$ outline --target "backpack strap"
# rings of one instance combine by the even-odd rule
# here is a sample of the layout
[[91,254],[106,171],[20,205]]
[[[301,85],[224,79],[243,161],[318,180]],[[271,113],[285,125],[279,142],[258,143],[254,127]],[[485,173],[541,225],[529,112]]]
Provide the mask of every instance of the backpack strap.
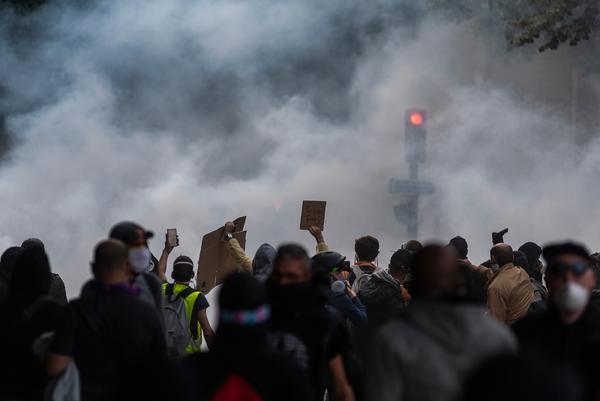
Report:
[[197,291],[191,288],[192,287],[187,287],[178,293],[177,296],[179,298],[186,299],[188,296]]
[[[198,328],[198,313],[200,310],[200,304],[197,297],[191,313],[190,326],[190,331],[193,339],[196,340],[198,339],[200,334]],[[178,293],[175,298],[172,302],[178,299],[182,299],[185,300],[189,296],[195,293],[201,294],[200,292],[190,287],[187,287]],[[170,295],[174,294],[173,293],[173,288],[174,284],[168,284],[167,287],[167,294],[169,294],[169,285],[170,287]]]

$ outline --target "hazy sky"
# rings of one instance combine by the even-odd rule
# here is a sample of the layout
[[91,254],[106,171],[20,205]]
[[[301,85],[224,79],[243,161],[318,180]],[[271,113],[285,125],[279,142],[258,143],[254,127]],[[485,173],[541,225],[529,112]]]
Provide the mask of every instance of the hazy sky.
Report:
[[[600,213],[597,184],[599,145],[594,139],[583,148],[574,146],[567,114],[548,107],[547,98],[569,101],[564,85],[572,61],[565,50],[549,55],[536,55],[533,50],[507,52],[501,35],[482,29],[477,21],[457,23],[432,15],[409,27],[390,1],[243,0],[199,1],[123,0],[75,9],[62,5],[48,6],[23,21],[8,13],[3,14],[0,29],[0,83],[5,90],[0,105],[10,113],[7,124],[17,143],[0,169],[0,197],[4,212],[0,217],[0,246],[7,247],[35,235],[46,242],[54,270],[63,276],[72,296],[88,276],[92,246],[107,235],[112,224],[125,219],[136,221],[158,233],[150,247],[158,256],[166,228],[177,227],[181,242],[173,257],[181,253],[197,258],[201,235],[240,215],[247,215],[248,251],[251,255],[262,242],[299,241],[312,248],[312,238],[298,230],[301,199],[327,199],[326,237],[331,246],[352,258],[354,238],[369,233],[381,240],[380,265],[387,265],[390,254],[406,239],[405,228],[395,221],[393,209],[401,197],[388,193],[388,179],[408,176],[403,156],[404,109],[419,106],[429,111],[428,161],[422,176],[436,185],[437,192],[422,203],[422,238],[446,241],[457,233],[468,238],[475,262],[487,258],[491,232],[509,226],[507,238],[515,247],[530,239],[542,243],[557,238],[576,237],[595,249],[600,238],[593,224]],[[598,78],[588,71],[584,77],[586,86],[597,89]]]

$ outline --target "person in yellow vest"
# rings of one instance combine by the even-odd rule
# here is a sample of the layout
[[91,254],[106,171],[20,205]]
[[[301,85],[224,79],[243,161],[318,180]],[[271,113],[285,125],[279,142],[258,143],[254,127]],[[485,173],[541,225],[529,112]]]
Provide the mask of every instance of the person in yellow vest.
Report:
[[[181,255],[174,260],[172,273],[173,283],[163,283],[163,289],[165,296],[165,309],[164,309],[168,348],[180,350],[171,353],[171,355],[183,352],[181,347],[177,342],[185,341],[188,345],[182,344],[185,348],[184,354],[200,352],[203,334],[209,349],[212,345],[215,334],[207,317],[206,310],[210,306],[204,295],[199,291],[192,288],[188,285],[194,276],[194,266],[191,258]],[[181,336],[183,315],[180,310],[185,308],[185,329],[189,330],[189,336]]]

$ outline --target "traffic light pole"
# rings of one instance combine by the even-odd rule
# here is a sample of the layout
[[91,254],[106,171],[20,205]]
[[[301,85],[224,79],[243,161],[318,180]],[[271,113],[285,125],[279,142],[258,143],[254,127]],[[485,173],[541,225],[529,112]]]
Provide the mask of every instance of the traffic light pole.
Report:
[[390,193],[400,193],[404,195],[405,203],[393,207],[396,217],[401,224],[405,224],[407,229],[407,234],[410,239],[418,239],[419,204],[420,196],[432,193],[434,189],[431,183],[419,180],[419,165],[425,163],[426,157],[426,128],[427,114],[425,110],[413,109],[408,109],[405,114],[405,159],[409,168],[409,180],[396,180],[392,179],[390,182]]
[[[407,234],[409,239],[416,239],[418,234],[418,220],[419,192],[411,195],[407,203],[407,207],[410,212],[410,217],[407,223]],[[411,180],[418,181],[419,169],[419,164],[416,160],[410,162],[409,167],[409,176]]]

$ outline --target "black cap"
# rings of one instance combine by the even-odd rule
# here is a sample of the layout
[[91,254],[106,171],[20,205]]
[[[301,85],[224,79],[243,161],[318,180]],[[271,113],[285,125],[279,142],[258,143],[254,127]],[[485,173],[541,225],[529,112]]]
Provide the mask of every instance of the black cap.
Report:
[[138,224],[133,222],[121,222],[113,226],[110,231],[109,237],[113,239],[117,239],[123,242],[127,245],[130,245],[134,243],[139,240],[139,230],[143,231],[144,239],[149,239],[154,236],[153,232],[146,230]]
[[193,269],[194,265],[192,259],[186,256],[182,255],[176,258],[173,264],[173,268],[172,275],[173,279],[177,281],[186,282],[192,279],[194,275]]
[[542,253],[544,258],[548,264],[551,264],[554,258],[561,255],[568,254],[573,254],[581,257],[587,261],[590,262],[590,256],[589,252],[586,247],[580,244],[569,242],[554,244],[544,247]]

